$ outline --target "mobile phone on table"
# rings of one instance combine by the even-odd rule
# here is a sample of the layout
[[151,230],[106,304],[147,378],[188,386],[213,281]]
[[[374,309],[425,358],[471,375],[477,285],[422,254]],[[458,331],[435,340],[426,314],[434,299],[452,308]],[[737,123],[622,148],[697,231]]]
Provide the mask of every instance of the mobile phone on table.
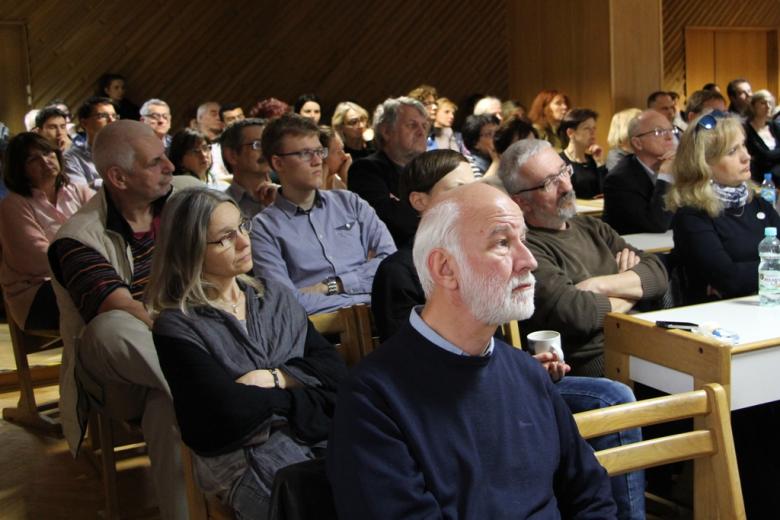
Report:
[[659,321],[661,320],[655,322],[656,326],[668,329],[673,329],[693,331],[700,325],[690,322],[666,321]]

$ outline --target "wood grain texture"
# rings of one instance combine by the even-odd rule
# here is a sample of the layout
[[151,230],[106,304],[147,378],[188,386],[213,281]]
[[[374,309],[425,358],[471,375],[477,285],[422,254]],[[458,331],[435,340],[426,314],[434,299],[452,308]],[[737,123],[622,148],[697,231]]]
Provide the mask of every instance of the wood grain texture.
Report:
[[174,127],[186,122],[200,102],[210,99],[249,105],[270,95],[292,103],[300,93],[314,91],[323,99],[327,115],[340,100],[352,99],[370,109],[387,97],[404,94],[421,82],[429,82],[458,103],[473,92],[492,93],[504,98],[508,93],[506,0],[454,4],[441,0],[432,0],[427,3],[347,0],[336,3],[314,0],[297,2],[267,1],[238,3],[141,0],[132,3],[115,0],[0,0],[0,19],[27,22],[32,70],[33,105],[38,106],[55,97],[64,97],[73,110],[93,92],[95,79],[108,70],[128,77],[128,97],[138,104],[153,96],[167,100],[173,109]]

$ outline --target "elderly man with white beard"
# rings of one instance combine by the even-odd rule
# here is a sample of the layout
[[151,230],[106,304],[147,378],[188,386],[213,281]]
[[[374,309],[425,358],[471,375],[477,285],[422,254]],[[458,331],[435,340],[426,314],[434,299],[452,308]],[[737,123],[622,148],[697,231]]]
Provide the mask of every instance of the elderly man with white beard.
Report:
[[425,307],[413,309],[409,321],[400,331],[361,362],[341,389],[328,451],[327,465],[339,518],[549,518],[604,519],[617,517],[607,476],[578,432],[571,415],[544,368],[527,354],[492,338],[497,325],[532,315],[535,260],[524,244],[525,228],[522,212],[504,193],[484,184],[472,184],[452,190],[423,215],[415,239],[413,257],[426,297]]

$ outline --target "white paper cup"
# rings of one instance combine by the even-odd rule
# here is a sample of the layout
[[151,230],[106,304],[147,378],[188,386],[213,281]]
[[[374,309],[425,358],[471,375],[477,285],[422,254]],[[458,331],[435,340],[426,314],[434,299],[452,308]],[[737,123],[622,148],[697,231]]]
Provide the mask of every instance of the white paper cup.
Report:
[[561,344],[561,336],[559,332],[550,330],[543,330],[531,333],[527,337],[530,351],[534,354],[537,354],[547,352],[554,352],[557,354],[559,361],[564,361],[564,356]]

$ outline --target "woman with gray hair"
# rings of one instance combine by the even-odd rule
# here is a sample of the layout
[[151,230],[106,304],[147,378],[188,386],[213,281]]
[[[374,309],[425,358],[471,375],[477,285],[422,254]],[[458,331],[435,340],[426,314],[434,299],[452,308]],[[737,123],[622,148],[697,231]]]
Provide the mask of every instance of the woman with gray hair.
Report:
[[170,386],[182,439],[194,452],[196,478],[203,491],[216,494],[234,509],[238,518],[267,518],[271,488],[276,470],[323,454],[334,408],[337,386],[347,371],[338,353],[315,329],[290,290],[270,280],[255,280],[244,274],[253,269],[249,235],[252,222],[243,216],[230,196],[202,187],[175,193],[166,204],[155,250],[150,281],[145,299],[155,317],[153,335],[161,367]]
[[765,173],[772,173],[776,186],[780,181],[780,122],[772,118],[775,107],[775,97],[767,90],[759,90],[751,97],[745,113],[746,119],[744,126],[746,137],[746,145],[751,157],[751,176],[754,181],[761,183]]

